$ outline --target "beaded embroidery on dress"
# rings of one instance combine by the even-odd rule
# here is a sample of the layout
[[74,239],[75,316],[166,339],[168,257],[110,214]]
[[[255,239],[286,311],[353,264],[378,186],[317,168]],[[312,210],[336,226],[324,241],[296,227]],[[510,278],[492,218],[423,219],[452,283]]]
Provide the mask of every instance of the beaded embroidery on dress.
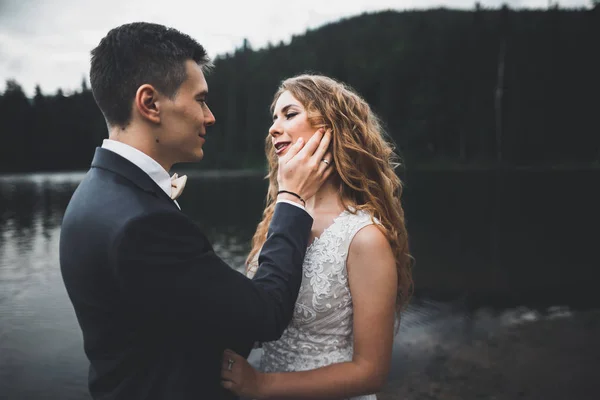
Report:
[[[335,363],[351,361],[353,354],[353,308],[346,267],[346,262],[351,241],[357,232],[364,227],[375,223],[368,212],[358,210],[356,214],[344,210],[308,247],[303,265],[303,277],[292,320],[279,340],[263,343],[263,353],[259,368],[265,372],[285,372],[310,370]],[[352,400],[377,400],[375,395],[352,397]],[[256,270],[256,265],[252,265],[248,273],[252,277]]]

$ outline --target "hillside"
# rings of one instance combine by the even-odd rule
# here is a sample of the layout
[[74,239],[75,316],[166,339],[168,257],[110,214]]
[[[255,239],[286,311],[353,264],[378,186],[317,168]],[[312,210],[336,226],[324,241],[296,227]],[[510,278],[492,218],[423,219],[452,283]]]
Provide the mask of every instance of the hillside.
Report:
[[[286,77],[305,72],[322,73],[346,82],[365,97],[385,123],[388,131],[409,165],[451,164],[520,166],[593,165],[600,159],[600,123],[598,118],[600,83],[600,62],[597,56],[597,40],[600,36],[600,13],[597,7],[593,10],[488,10],[458,11],[446,9],[365,14],[326,25],[293,38],[291,42],[253,51],[249,43],[232,54],[217,57],[215,70],[207,77],[210,89],[209,104],[217,118],[217,124],[210,128],[206,156],[201,168],[254,168],[264,165],[264,139],[270,123],[269,107],[279,82]],[[0,171],[36,169],[41,170],[86,168],[94,148],[105,135],[106,127],[87,87],[71,96],[37,94],[33,100],[26,99],[17,82],[10,82],[0,100],[0,125],[4,146],[0,147]]]

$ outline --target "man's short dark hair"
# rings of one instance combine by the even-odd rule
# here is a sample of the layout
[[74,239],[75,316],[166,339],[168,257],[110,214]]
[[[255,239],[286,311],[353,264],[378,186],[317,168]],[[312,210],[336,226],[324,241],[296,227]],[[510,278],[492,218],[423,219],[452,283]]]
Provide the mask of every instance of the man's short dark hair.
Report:
[[189,36],[175,29],[152,23],[137,22],[119,26],[109,31],[92,52],[90,75],[91,88],[97,104],[103,113],[109,125],[125,128],[130,123],[132,103],[138,88],[144,84],[149,84],[168,97],[173,98],[181,85],[187,78],[185,61],[192,60],[204,68],[210,65],[210,61],[203,46]]

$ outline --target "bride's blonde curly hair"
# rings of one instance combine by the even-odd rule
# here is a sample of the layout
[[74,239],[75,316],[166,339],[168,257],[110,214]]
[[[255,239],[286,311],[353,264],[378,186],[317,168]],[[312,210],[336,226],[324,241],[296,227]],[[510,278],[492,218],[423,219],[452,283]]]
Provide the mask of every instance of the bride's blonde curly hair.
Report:
[[[413,289],[412,272],[413,259],[409,252],[408,239],[403,209],[401,203],[402,183],[394,171],[399,164],[399,158],[394,152],[394,146],[387,140],[379,120],[364,100],[349,87],[328,77],[304,74],[284,80],[275,95],[271,108],[272,113],[277,100],[283,92],[288,91],[303,105],[307,112],[309,121],[316,130],[321,127],[332,129],[332,149],[334,174],[338,177],[340,197],[347,210],[365,210],[379,220],[383,226],[383,231],[390,243],[396,262],[398,281],[397,311],[398,315],[408,301]],[[277,180],[278,162],[269,134],[265,146],[269,167],[269,187],[262,219],[257,228],[252,241],[252,249],[246,261],[248,267],[254,261],[266,239],[268,228],[274,212],[278,186]]]

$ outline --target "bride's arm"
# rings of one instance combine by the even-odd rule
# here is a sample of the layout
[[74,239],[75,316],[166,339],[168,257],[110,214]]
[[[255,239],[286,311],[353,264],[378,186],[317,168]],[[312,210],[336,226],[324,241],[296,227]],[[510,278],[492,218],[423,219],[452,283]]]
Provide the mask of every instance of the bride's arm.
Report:
[[[397,277],[395,261],[390,245],[385,236],[375,225],[369,225],[358,232],[351,243],[347,263],[348,275],[354,310],[354,352],[352,361],[335,364],[309,371],[281,373],[261,373],[252,369],[245,359],[235,355],[226,354],[223,366],[223,385],[239,395],[257,398],[315,399],[342,398],[374,393],[380,390],[387,377],[390,364],[394,331],[395,305],[397,289]],[[227,360],[230,356],[236,360],[232,372],[227,371]]]

